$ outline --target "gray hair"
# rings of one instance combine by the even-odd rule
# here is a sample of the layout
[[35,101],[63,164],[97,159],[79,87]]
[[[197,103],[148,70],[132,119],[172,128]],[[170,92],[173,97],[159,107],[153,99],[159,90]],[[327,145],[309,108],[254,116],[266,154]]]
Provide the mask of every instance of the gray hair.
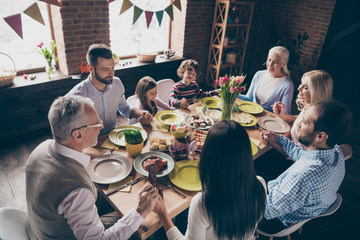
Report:
[[52,104],[49,111],[48,116],[49,121],[52,133],[55,140],[60,142],[68,140],[71,136],[73,130],[83,125],[87,121],[86,107],[92,107],[95,105],[91,99],[85,97],[74,95],[70,95],[57,98]]
[[290,72],[287,67],[287,65],[289,58],[289,51],[284,47],[280,46],[276,46],[272,48],[269,51],[268,55],[273,54],[275,53],[279,55],[282,60],[283,63],[285,63],[285,65],[282,69],[283,72],[288,76],[290,76]]

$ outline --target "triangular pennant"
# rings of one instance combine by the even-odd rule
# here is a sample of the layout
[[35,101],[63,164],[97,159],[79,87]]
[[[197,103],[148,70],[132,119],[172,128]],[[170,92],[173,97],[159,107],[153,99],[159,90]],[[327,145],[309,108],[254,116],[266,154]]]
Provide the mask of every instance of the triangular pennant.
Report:
[[46,3],[47,3],[51,5],[54,5],[59,7],[63,7],[61,2],[60,2],[57,0],[38,0]]
[[136,6],[134,6],[134,13],[133,20],[133,24],[135,24],[135,23],[138,19],[142,13],[144,11]]
[[171,3],[167,8],[163,9],[166,11],[164,12],[168,12],[167,13],[171,19],[172,21],[173,19],[173,6]]
[[124,0],[122,5],[121,10],[119,15],[120,15],[126,11],[131,7],[134,5],[128,0]]
[[173,2],[173,6],[174,4],[181,12],[181,1],[180,0],[176,0]]
[[22,25],[21,18],[21,14],[17,14],[3,18],[12,29],[22,38],[23,38]]
[[163,16],[164,11],[162,9],[161,11],[157,11],[156,14],[157,19],[158,21],[160,27],[162,22]]
[[155,12],[149,11],[145,11],[146,20],[147,24],[147,28],[149,28],[150,22],[151,24],[153,13]]
[[39,8],[37,3],[36,2],[33,4],[28,8],[23,12],[32,18],[45,26],[45,23],[42,16]]
[[116,0],[107,0],[108,3],[110,3]]

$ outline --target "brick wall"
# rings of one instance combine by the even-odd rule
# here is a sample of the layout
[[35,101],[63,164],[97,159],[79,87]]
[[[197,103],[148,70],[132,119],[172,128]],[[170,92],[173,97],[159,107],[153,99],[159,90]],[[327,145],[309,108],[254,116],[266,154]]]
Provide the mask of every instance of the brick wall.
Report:
[[257,0],[255,6],[253,20],[250,32],[250,36],[245,60],[244,73],[248,73],[250,81],[254,73],[259,70],[266,68],[262,64],[265,62],[269,48],[269,40],[273,38],[272,31],[272,27],[275,28],[282,41],[289,45],[291,44],[291,39],[296,39],[298,32],[302,34],[306,31],[310,37],[305,43],[303,50],[304,55],[301,56],[300,65],[293,65],[289,67],[295,86],[299,84],[301,77],[305,72],[316,69],[318,61],[325,38],[335,4],[336,0],[265,0]]
[[57,51],[59,58],[59,67],[62,72],[66,74],[72,74],[80,72],[78,68],[79,63],[86,60],[85,58],[88,47],[92,44],[97,43],[102,43],[110,45],[109,10],[107,0],[63,0],[62,3],[63,7],[61,8],[55,6],[51,6],[51,11],[54,28],[54,35],[57,46]]

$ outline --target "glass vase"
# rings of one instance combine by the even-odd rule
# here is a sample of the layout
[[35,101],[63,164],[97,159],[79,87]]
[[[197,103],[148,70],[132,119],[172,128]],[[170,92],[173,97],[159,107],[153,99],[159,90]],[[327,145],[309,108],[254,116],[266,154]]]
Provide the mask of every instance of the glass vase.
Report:
[[221,120],[230,120],[231,118],[232,111],[233,107],[235,101],[231,102],[227,101],[222,101],[222,109]]
[[47,71],[48,77],[49,79],[53,79],[55,77],[56,69],[55,65],[53,61],[48,61],[46,66],[45,69],[46,73]]

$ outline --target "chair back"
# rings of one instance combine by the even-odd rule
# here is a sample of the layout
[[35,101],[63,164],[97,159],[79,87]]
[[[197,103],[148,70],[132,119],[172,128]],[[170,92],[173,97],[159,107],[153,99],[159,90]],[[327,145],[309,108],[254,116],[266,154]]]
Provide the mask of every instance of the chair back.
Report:
[[342,151],[344,156],[344,160],[346,160],[352,157],[353,151],[352,147],[348,144],[343,144],[339,145],[339,146]]
[[172,87],[175,83],[174,80],[170,79],[164,79],[157,82],[158,90],[158,97],[163,101],[166,103],[168,103],[168,101],[171,91]]
[[134,95],[130,96],[127,98],[127,103],[132,106],[135,106],[137,99],[138,98]]
[[27,240],[29,239],[26,228],[27,214],[26,212],[19,209],[14,208],[10,207],[2,207],[4,208],[0,208],[0,239],[5,240]]
[[342,202],[342,198],[341,194],[337,193],[337,198],[335,202],[323,213],[319,215],[309,219],[304,220],[293,225],[277,233],[272,234],[264,232],[260,229],[258,229],[255,231],[259,233],[262,235],[269,237],[283,237],[287,236],[301,228],[305,223],[313,219],[330,215],[337,211],[337,210],[340,206]]

